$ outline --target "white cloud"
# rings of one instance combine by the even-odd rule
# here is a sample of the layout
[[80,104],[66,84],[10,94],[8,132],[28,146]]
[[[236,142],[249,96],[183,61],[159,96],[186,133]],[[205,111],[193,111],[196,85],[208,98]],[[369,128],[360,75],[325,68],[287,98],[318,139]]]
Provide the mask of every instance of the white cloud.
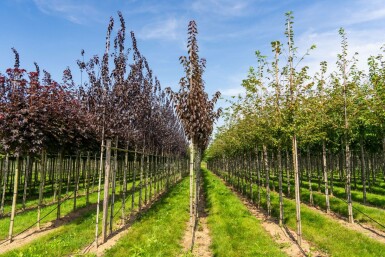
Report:
[[221,95],[224,97],[236,96],[240,94],[242,95],[245,94],[245,89],[241,86],[236,86],[232,88],[230,88],[220,89]]
[[[300,67],[304,65],[309,66],[309,73],[312,75],[319,70],[319,63],[322,61],[328,61],[328,71],[336,71],[337,54],[341,53],[341,38],[337,31],[326,31],[328,32],[318,33],[306,32],[299,36],[298,43],[300,51],[304,52],[311,44],[315,43],[317,46],[316,50],[311,51],[309,56],[306,56],[304,62],[298,66]],[[385,42],[382,38],[377,36],[385,34],[385,29],[369,29],[363,30],[350,28],[352,29],[346,30],[348,42],[348,54],[350,59],[357,51],[358,55],[358,60],[357,67],[361,70],[367,70],[367,59],[372,55],[376,55],[380,52],[380,48]]]
[[89,4],[82,2],[74,0],[34,0],[35,5],[37,6],[40,11],[48,15],[55,16],[59,16],[64,18],[71,22],[78,24],[82,24],[86,23],[90,20],[96,20],[98,16],[99,12],[93,7],[92,3]]
[[143,29],[139,32],[138,37],[145,40],[149,39],[172,40],[178,39],[179,34],[178,33],[179,23],[176,18],[170,18],[168,19],[149,24],[142,28]]
[[195,0],[192,5],[192,9],[197,12],[206,13],[213,13],[218,15],[227,16],[240,16],[244,14],[247,10],[249,6],[249,1],[245,0],[240,0],[236,1],[230,0]]

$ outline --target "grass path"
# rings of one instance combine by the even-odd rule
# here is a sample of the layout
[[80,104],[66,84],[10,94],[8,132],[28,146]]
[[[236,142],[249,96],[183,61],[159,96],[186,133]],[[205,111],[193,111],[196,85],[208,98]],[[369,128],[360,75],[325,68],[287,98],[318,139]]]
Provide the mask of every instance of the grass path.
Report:
[[180,243],[182,239],[186,224],[189,218],[189,199],[188,195],[189,181],[187,177],[173,188],[158,202],[147,212],[131,227],[126,235],[122,237],[114,247],[106,251],[105,256],[147,256],[151,257],[162,256],[177,256],[182,254],[182,247]]
[[[57,228],[49,234],[42,236],[27,244],[19,248],[10,251],[0,256],[67,256],[71,254],[78,254],[83,255],[81,252],[85,247],[94,241],[95,225],[95,219],[96,215],[95,208],[83,212],[81,216],[73,220],[72,221]],[[114,230],[119,227],[120,219],[120,214],[121,200],[118,196],[115,205],[113,229]],[[135,194],[135,207],[138,207],[138,193]],[[131,195],[127,195],[127,205],[130,203]],[[101,219],[99,221],[99,231],[101,231]],[[80,201],[78,206],[81,206]],[[127,206],[129,210],[129,206]]]
[[244,257],[251,256],[286,256],[280,249],[280,247],[267,233],[262,227],[260,221],[255,218],[235,195],[223,184],[221,180],[213,175],[207,169],[203,169],[204,183],[208,212],[208,225],[211,231],[213,255],[230,257],[240,256]]
[[[348,228],[344,226],[329,216],[321,212],[312,209],[304,204],[301,204],[301,211],[302,229],[303,237],[307,240],[311,242],[322,251],[332,256],[339,256],[343,257],[348,256],[385,256],[385,245],[363,234]],[[295,200],[284,198],[284,223],[291,229],[296,230]],[[279,204],[278,193],[274,192],[271,192],[272,216],[279,217]],[[263,189],[262,192],[262,206],[266,209],[266,196]],[[257,188],[252,189],[256,192]]]

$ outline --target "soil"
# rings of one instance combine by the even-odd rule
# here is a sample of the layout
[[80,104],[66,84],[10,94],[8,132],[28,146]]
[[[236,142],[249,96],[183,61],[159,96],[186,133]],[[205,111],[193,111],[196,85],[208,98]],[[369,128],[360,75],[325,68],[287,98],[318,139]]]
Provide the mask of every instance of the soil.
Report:
[[192,251],[192,255],[198,257],[212,257],[213,255],[210,248],[211,242],[211,238],[209,229],[207,223],[207,217],[208,215],[206,209],[206,201],[202,183],[200,185],[200,197],[198,201],[198,216],[196,222],[192,221],[195,223],[195,228],[192,227],[190,221],[186,224],[186,228],[182,243],[183,247],[185,253]]

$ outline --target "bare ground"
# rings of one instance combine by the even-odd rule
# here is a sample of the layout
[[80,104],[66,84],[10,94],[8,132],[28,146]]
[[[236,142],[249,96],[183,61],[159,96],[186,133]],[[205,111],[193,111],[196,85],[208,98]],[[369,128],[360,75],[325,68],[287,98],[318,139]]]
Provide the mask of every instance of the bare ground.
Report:
[[205,194],[204,196],[202,181],[200,187],[200,197],[198,203],[198,215],[197,219],[195,223],[195,228],[193,229],[191,225],[190,221],[186,224],[186,228],[182,243],[184,251],[183,253],[192,252],[193,256],[200,257],[212,257],[213,255],[210,248],[211,242],[210,232],[207,223],[207,218],[206,203]]
[[88,206],[80,209],[79,209],[74,212],[72,212],[58,220],[52,221],[45,224],[40,227],[40,230],[34,227],[18,235],[13,238],[13,242],[11,244],[8,240],[4,240],[0,242],[1,245],[0,250],[0,254],[4,253],[13,249],[21,247],[41,237],[57,230],[61,226],[68,223],[81,216],[85,213],[96,207],[96,204],[92,204]]

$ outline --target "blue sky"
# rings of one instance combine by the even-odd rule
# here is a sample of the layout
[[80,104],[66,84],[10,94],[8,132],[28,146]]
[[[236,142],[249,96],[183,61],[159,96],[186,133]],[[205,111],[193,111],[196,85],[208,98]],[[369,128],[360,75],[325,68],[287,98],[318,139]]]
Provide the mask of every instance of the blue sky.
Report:
[[352,0],[340,1],[322,0],[318,1],[292,0],[271,1],[263,0],[195,0],[191,1],[179,0],[165,1],[157,0],[0,0],[0,20],[1,24],[0,43],[0,72],[13,65],[12,46],[20,52],[22,68],[32,69],[34,61],[52,74],[55,79],[60,81],[62,72],[68,65],[72,68],[75,79],[80,77],[75,61],[80,57],[80,50],[84,49],[87,57],[103,53],[105,34],[110,15],[117,19],[116,11],[121,10],[126,20],[127,31],[133,30],[137,36],[139,49],[146,56],[155,75],[157,75],[163,87],[170,86],[176,90],[183,71],[178,59],[182,55],[186,55],[186,29],[189,20],[193,19],[197,21],[199,33],[198,40],[201,57],[207,58],[207,67],[205,75],[206,89],[210,95],[219,90],[225,98],[242,92],[241,81],[246,77],[249,67],[256,64],[254,52],[259,49],[264,55],[271,55],[270,42],[276,40],[285,41],[284,33],[285,12],[293,10],[295,18],[295,40],[300,52],[304,53],[310,45],[316,44],[317,48],[302,64],[311,66],[311,71],[317,70],[320,61],[327,60],[333,67],[339,48],[338,28],[344,27],[348,35],[350,53],[359,52],[360,67],[364,67],[364,63],[368,56],[379,53],[379,49],[385,42],[385,3],[381,0]]

